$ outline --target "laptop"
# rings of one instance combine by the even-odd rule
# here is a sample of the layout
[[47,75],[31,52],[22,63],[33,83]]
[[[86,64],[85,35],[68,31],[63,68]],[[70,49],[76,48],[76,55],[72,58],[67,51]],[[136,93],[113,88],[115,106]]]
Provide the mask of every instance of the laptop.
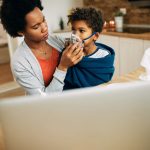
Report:
[[141,82],[135,82],[118,84],[114,84],[106,86],[98,86],[93,88],[89,88],[67,91],[60,94],[56,93],[51,95],[42,97],[36,96],[21,97],[12,99],[7,99],[0,101],[0,122],[5,138],[6,150],[150,150],[150,82],[139,81]]

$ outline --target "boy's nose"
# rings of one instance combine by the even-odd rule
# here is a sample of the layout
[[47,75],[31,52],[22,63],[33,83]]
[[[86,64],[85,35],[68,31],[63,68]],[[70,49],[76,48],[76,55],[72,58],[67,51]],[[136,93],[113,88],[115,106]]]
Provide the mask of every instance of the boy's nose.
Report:
[[75,29],[74,31],[73,29],[72,34],[74,34],[75,36],[76,32]]
[[77,36],[79,36],[78,31],[75,31],[75,29],[72,33]]

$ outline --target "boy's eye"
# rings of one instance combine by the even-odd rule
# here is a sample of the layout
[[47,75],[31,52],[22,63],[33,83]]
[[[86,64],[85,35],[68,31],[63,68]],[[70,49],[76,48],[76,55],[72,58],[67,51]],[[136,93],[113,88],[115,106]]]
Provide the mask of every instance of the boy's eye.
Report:
[[83,33],[86,31],[81,29],[80,32]]

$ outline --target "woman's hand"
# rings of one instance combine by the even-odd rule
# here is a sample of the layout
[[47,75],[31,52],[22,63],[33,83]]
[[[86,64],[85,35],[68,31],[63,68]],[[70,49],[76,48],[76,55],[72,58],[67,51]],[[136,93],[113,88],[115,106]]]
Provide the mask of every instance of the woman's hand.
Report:
[[76,64],[80,61],[81,61],[84,55],[83,50],[82,44],[78,42],[74,44],[71,44],[67,47],[65,49],[62,54],[61,58],[60,63],[58,66],[58,69],[65,71],[67,71],[68,67],[70,67]]

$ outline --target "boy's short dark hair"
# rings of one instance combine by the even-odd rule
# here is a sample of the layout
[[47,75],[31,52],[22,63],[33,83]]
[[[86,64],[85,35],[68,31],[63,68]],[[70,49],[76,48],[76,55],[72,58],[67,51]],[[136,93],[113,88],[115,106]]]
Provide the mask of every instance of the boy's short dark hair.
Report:
[[10,36],[14,37],[21,36],[17,33],[20,31],[23,31],[25,29],[26,23],[25,16],[30,12],[36,7],[37,7],[41,10],[43,10],[43,8],[40,0],[3,0],[2,5],[0,10],[0,14],[1,22],[4,28],[8,33]]
[[104,22],[103,19],[102,14],[100,10],[96,10],[96,8],[88,7],[90,8],[78,8],[72,9],[71,13],[72,14],[68,15],[68,23],[74,23],[72,22],[81,20],[85,21],[90,28],[92,28],[93,32],[101,32],[103,27]]

